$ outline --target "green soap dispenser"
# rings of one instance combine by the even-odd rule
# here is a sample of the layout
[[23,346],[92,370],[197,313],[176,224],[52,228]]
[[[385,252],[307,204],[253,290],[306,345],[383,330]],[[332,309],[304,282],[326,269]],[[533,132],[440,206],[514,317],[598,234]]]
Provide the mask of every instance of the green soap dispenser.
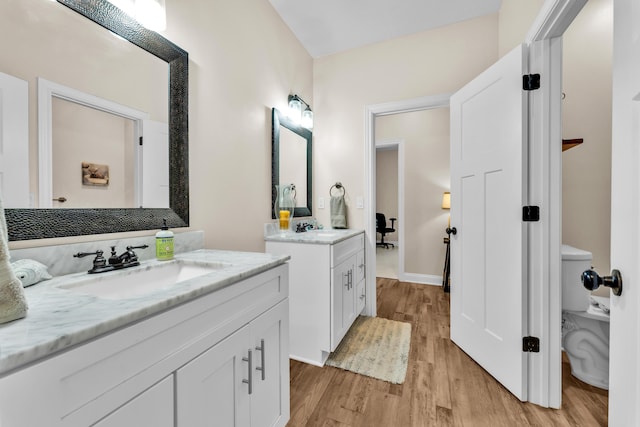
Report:
[[158,260],[169,260],[173,259],[174,253],[174,233],[169,230],[165,219],[163,219],[163,225],[160,231],[157,232],[155,236],[156,238],[156,256]]

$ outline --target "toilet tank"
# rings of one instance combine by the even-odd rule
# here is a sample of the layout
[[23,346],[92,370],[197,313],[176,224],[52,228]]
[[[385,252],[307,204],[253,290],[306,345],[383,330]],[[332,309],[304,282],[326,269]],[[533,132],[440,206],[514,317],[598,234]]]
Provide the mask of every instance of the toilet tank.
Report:
[[582,286],[581,275],[583,271],[591,269],[592,253],[566,245],[562,245],[561,249],[562,261],[562,307],[564,310],[579,311],[584,311],[588,309],[590,292]]

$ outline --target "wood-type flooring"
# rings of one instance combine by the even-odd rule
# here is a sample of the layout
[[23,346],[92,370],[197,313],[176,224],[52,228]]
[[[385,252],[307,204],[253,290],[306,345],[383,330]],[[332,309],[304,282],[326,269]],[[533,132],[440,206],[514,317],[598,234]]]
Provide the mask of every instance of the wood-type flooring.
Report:
[[608,392],[584,383],[571,376],[568,360],[563,356],[563,384],[562,409],[558,410],[542,408],[533,404],[520,402],[453,343],[449,340],[449,295],[442,292],[441,287],[402,282],[392,279],[377,278],[377,316],[412,323],[412,336],[407,375],[403,385],[396,385],[328,366],[322,368],[294,361],[290,363],[291,385],[291,418],[287,426],[344,426],[390,427],[433,426],[587,426],[607,426]]

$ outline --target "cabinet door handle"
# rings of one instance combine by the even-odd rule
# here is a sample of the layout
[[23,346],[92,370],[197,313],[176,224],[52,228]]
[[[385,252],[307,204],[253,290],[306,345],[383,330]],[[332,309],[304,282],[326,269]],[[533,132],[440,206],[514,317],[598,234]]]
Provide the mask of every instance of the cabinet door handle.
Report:
[[349,279],[350,275],[349,276],[349,271],[345,272],[347,273],[343,273],[343,283],[346,276],[346,283],[344,285],[348,290],[350,287]]
[[264,339],[261,339],[261,341],[260,346],[255,347],[256,351],[261,351],[261,366],[256,366],[256,370],[261,371],[261,378],[264,382],[265,378],[265,344]]
[[353,269],[350,269],[349,272],[349,279],[350,289],[353,288]]
[[248,362],[248,379],[243,379],[242,382],[248,384],[248,394],[251,395],[252,393],[252,351],[250,348],[248,351],[248,357],[243,357],[242,360],[246,362]]

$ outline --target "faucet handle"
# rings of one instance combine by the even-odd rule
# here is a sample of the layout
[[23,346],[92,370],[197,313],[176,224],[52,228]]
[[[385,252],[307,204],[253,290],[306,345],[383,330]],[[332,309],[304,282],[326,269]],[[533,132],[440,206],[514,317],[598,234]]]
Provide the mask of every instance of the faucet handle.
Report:
[[98,250],[94,252],[80,252],[76,254],[73,255],[74,257],[81,258],[86,256],[95,255],[95,257],[93,261],[93,268],[90,272],[98,268],[106,266],[106,260],[103,256],[103,252],[102,250]]
[[127,246],[126,249],[126,254],[128,254],[129,261],[132,262],[139,260],[137,254],[132,250],[135,249],[143,249],[148,248],[148,245],[144,244],[143,245],[135,246]]
[[144,245],[134,246],[127,246],[126,248],[128,251],[134,249],[145,249],[149,247],[147,244],[142,244]]
[[86,256],[95,255],[96,255],[96,257],[102,256],[103,252],[102,250],[98,250],[94,252],[80,252],[76,254],[73,255],[73,257],[81,258]]

